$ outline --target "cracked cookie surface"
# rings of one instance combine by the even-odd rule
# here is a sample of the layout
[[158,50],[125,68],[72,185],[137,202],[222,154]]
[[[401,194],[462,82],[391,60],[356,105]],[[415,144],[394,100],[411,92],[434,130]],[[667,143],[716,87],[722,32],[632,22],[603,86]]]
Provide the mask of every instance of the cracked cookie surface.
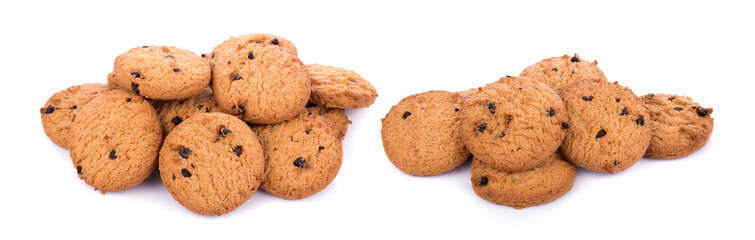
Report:
[[77,114],[85,105],[99,94],[110,90],[107,84],[91,83],[73,86],[52,95],[40,110],[41,118],[44,131],[51,141],[63,148],[68,148],[70,138],[69,134],[72,123],[75,119]]
[[461,126],[459,130],[466,146],[474,156],[484,162],[504,171],[522,171],[531,169],[545,161],[551,153],[556,151],[564,138],[566,130],[562,124],[568,120],[564,104],[557,94],[546,85],[532,79],[517,77],[504,77],[497,81],[480,88],[470,97],[464,101],[464,105],[461,111]]
[[522,77],[526,77],[543,82],[554,90],[556,93],[561,94],[562,90],[573,82],[585,79],[606,79],[605,75],[597,66],[597,61],[590,62],[586,61],[575,54],[574,56],[565,55],[558,57],[547,58],[524,69],[520,75]]
[[222,215],[235,209],[247,201],[258,189],[263,177],[264,167],[264,159],[261,146],[254,132],[244,122],[237,118],[223,113],[201,113],[190,118],[178,126],[166,137],[165,142],[160,151],[159,169],[162,181],[175,200],[188,209],[196,213],[206,215]]
[[102,93],[93,99],[83,108],[78,112],[70,131],[70,156],[79,177],[97,190],[105,192],[126,190],[137,185],[149,176],[157,165],[158,152],[163,139],[162,132],[157,114],[149,102],[142,97],[122,90],[114,90]]
[[617,82],[611,83],[603,79],[589,79],[576,82],[563,90],[562,94],[569,116],[569,127],[560,150],[564,157],[574,165],[598,172],[614,173],[625,170],[637,162],[644,154],[650,142],[651,136],[651,129],[647,107],[629,88],[620,86]]
[[711,115],[714,109],[710,108],[705,108],[688,97],[669,94],[648,94],[640,97],[648,107],[650,118],[648,119],[652,124],[652,137],[648,148],[644,156],[649,158],[660,159],[671,159],[680,158],[691,154],[704,146],[711,135],[714,125],[714,120]]

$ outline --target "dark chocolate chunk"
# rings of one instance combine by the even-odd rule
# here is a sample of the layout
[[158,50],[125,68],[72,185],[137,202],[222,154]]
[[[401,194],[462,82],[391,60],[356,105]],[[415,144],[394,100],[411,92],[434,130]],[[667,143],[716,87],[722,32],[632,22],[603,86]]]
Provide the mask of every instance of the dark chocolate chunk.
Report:
[[181,173],[183,176],[183,177],[187,178],[192,176],[192,175],[187,169],[183,169],[182,168]]
[[574,56],[569,60],[572,62],[580,62],[580,60],[576,55]]
[[643,126],[644,126],[645,122],[643,117],[641,117],[637,119],[636,122],[638,125]]
[[623,116],[628,114],[628,111],[626,107],[622,109],[620,114],[619,115],[619,116]]
[[216,52],[213,52],[211,56],[211,58],[214,58],[216,54]]
[[615,98],[615,100],[617,103],[621,101],[620,100],[619,98]]
[[566,122],[562,122],[562,124],[561,124],[564,129],[568,129],[570,125]]
[[234,75],[232,79],[232,81],[241,80],[244,78],[240,76],[241,75],[237,73],[235,74]]
[[77,166],[77,174],[82,174],[82,166]]
[[109,156],[110,159],[115,159],[117,158],[116,154],[116,150],[114,149],[110,151]]
[[139,72],[131,72],[130,75],[134,76],[136,78],[140,78],[141,76]]
[[271,40],[271,43],[275,45],[278,45],[279,43],[278,39],[276,38],[275,38]]
[[202,58],[205,58],[206,56],[205,52],[204,54],[203,52],[201,55]]
[[489,102],[487,106],[488,110],[492,113],[494,114],[496,109],[495,103],[491,102]]
[[237,146],[233,148],[233,152],[238,156],[240,156],[243,150],[242,146]]
[[404,113],[402,117],[404,119],[405,119],[411,115],[411,112],[408,112],[408,111]]
[[140,93],[139,88],[139,84],[133,83],[132,81],[131,85],[131,89],[137,94],[139,94]]
[[131,102],[132,98],[126,98],[126,102]]
[[618,163],[616,159],[613,163],[614,166],[618,165]]
[[680,107],[675,107],[674,110],[678,111],[682,111],[683,109]]
[[186,147],[182,147],[179,152],[179,155],[183,158],[188,159],[189,155],[191,154],[191,150],[190,149]]
[[587,101],[591,101],[593,100],[593,96],[582,96],[582,100]]
[[251,52],[248,54],[248,58],[251,60],[255,59],[254,58],[253,52]]
[[480,132],[484,132],[485,129],[486,131],[487,125],[486,123],[483,123],[479,125],[477,129]]
[[143,45],[145,46],[140,46],[143,48],[148,48],[150,46]]
[[708,115],[708,110],[704,108],[700,107],[701,108],[698,108],[697,112],[699,116],[704,117]]
[[311,130],[312,129],[306,129],[305,132],[306,134],[310,134]]
[[552,68],[551,71],[556,72],[558,72],[558,69],[556,68]]
[[548,116],[551,117],[555,115],[555,112],[553,108],[549,108],[548,111]]
[[677,98],[675,97],[671,97],[667,99],[669,100],[667,101],[673,101]]
[[69,108],[70,109],[72,110],[77,109],[77,105],[74,105]]
[[232,131],[226,127],[224,126],[222,126],[219,131],[220,132],[220,136],[222,137],[226,137],[229,133],[232,133]]
[[199,105],[197,106],[198,110],[200,110],[205,106],[203,105]]
[[300,157],[296,159],[295,160],[293,163],[294,166],[301,168],[303,168],[306,161],[302,158]]
[[325,149],[325,147],[321,146],[319,146],[318,149],[318,151]]
[[173,72],[180,72],[180,69],[178,68],[173,68],[173,70],[172,68]]
[[596,138],[597,139],[598,139],[605,136],[606,135],[606,131],[602,129],[597,133]]
[[459,108],[455,108],[455,110],[457,113],[460,109]]
[[488,179],[486,176],[484,176],[480,179],[479,183],[480,185],[485,186],[487,185],[489,180]]
[[45,109],[45,114],[49,114],[53,113],[56,109],[53,105],[48,105]]
[[176,116],[170,121],[175,125],[179,125],[182,121],[182,119],[180,117]]
[[172,55],[167,55],[166,58],[176,59],[172,56]]

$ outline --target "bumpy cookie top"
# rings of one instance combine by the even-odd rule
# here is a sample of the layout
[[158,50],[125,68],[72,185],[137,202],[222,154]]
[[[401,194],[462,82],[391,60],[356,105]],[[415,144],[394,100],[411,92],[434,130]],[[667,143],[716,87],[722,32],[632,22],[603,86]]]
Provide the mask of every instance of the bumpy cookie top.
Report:
[[319,115],[327,118],[333,122],[335,127],[344,135],[347,133],[348,127],[352,122],[348,118],[348,117],[345,113],[344,109],[336,108],[328,108],[323,106],[317,105],[312,105],[308,104],[307,109],[309,111],[316,111]]
[[224,112],[238,116],[249,123],[264,124],[277,123],[293,118],[304,109],[310,95],[310,81],[303,63],[294,55],[289,54],[275,46],[252,44],[241,44],[223,51],[217,51],[215,57],[219,62],[214,65],[212,86],[215,97],[219,105]]
[[264,166],[264,159],[261,146],[255,134],[244,122],[237,118],[223,113],[201,113],[188,119],[178,126],[166,137],[165,142],[160,152],[160,173],[164,184],[175,200],[188,209],[198,214],[211,215],[220,215],[232,211],[245,202],[256,192],[263,178]]
[[215,58],[219,52],[233,51],[240,46],[251,44],[256,44],[262,46],[267,46],[276,47],[294,56],[298,56],[297,50],[293,43],[286,39],[275,35],[263,33],[255,33],[232,37],[215,47],[210,54],[203,54],[204,58],[209,60],[210,64],[214,66],[217,62],[222,62],[222,59]]
[[336,176],[341,166],[343,155],[342,144],[343,134],[339,132],[329,119],[319,115],[317,111],[304,111],[293,119],[278,124],[253,126],[253,130],[257,133],[264,150],[266,160],[265,179],[261,189],[273,195],[286,199],[301,199],[314,194],[326,188]]
[[105,191],[120,191],[136,186],[149,176],[157,164],[158,153],[163,137],[157,114],[149,102],[142,97],[122,90],[112,90],[99,95],[88,103],[78,112],[71,128],[70,137],[70,154],[73,164],[81,179],[98,190]]
[[159,109],[156,107],[160,119],[164,134],[167,136],[173,128],[181,123],[190,117],[201,113],[214,112],[220,111],[220,110],[212,94],[212,90],[209,88],[205,88],[200,94],[188,99],[165,101],[161,103]]
[[617,82],[611,83],[603,79],[591,79],[576,82],[563,90],[562,94],[569,116],[569,126],[561,151],[565,158],[575,165],[594,171],[612,173],[625,170],[630,167],[642,157],[646,150],[650,141],[651,129],[647,108],[643,102],[628,88],[620,86]]
[[497,169],[475,158],[472,163],[471,169],[472,173],[471,179],[473,188],[476,194],[484,199],[493,203],[505,205],[519,209],[544,204],[552,201],[560,197],[570,190],[575,180],[576,170],[574,166],[563,159],[559,153],[553,153],[540,165],[533,169],[520,172],[508,172]]
[[463,142],[457,130],[460,125],[459,112],[462,106],[462,99],[460,94],[444,91],[430,91],[409,96],[403,99],[389,111],[382,120],[382,127],[381,134],[385,152],[389,160],[400,170],[408,174],[422,176],[442,174],[455,168],[468,160],[470,155]]
[[649,147],[645,153],[645,157],[660,159],[669,159],[680,158],[691,154],[705,145],[711,134],[714,126],[714,121],[711,115],[714,109],[710,108],[704,108],[689,97],[667,94],[651,94],[643,95],[641,98],[648,107],[652,131],[652,136]]
[[375,88],[367,81],[359,75],[352,71],[337,67],[315,64],[306,65],[312,85],[312,93],[309,101],[316,104],[334,108],[361,108],[368,107],[375,102],[375,100],[378,95]]
[[504,77],[498,81],[482,87],[473,95],[465,101],[461,113],[462,126],[459,130],[466,146],[475,157],[499,169],[507,171],[522,171],[531,169],[546,160],[549,155],[557,150],[565,135],[566,129],[562,126],[568,119],[564,104],[557,94],[546,85],[532,79],[517,77]]
[[89,84],[84,84],[73,86],[52,95],[46,102],[44,107],[40,108],[41,119],[44,130],[47,136],[56,144],[64,148],[68,148],[69,134],[70,128],[78,112],[92,99],[101,93],[110,90],[108,86],[104,84],[94,83]]
[[534,79],[544,83],[560,94],[563,88],[576,81],[586,79],[605,79],[606,77],[602,71],[597,66],[597,61],[589,62],[584,60],[576,54],[572,56],[565,55],[560,57],[547,58],[524,69],[520,76]]
[[130,50],[120,55],[115,59],[114,68],[114,77],[108,77],[109,83],[125,90],[129,90],[139,95],[149,98],[167,100],[188,98],[198,94],[210,84],[211,70],[209,64],[200,57],[192,52],[175,47],[165,46],[142,46]]

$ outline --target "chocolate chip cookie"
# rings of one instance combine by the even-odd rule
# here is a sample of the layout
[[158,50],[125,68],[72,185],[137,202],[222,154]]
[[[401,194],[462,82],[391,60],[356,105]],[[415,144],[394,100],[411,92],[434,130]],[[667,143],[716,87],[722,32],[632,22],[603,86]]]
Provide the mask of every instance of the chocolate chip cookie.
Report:
[[68,148],[69,134],[70,128],[78,112],[91,100],[101,93],[110,90],[108,86],[104,84],[94,83],[89,84],[84,84],[73,86],[52,95],[46,102],[44,107],[40,108],[41,119],[44,130],[47,136],[56,144],[64,148]]
[[314,194],[326,188],[336,176],[340,168],[343,156],[342,141],[344,136],[329,119],[321,115],[315,110],[302,111],[296,118],[278,124],[253,126],[253,129],[258,135],[263,148],[266,161],[265,176],[261,189],[275,196],[286,199],[301,199]]
[[172,129],[190,117],[201,113],[214,112],[220,111],[220,110],[213,96],[211,88],[207,88],[198,95],[188,99],[165,101],[161,103],[159,109],[157,107],[156,109],[159,115],[164,135],[168,135]]
[[237,116],[247,122],[257,124],[267,124],[278,123],[293,118],[303,110],[310,96],[310,81],[303,63],[294,55],[288,53],[275,45],[264,45],[252,43],[237,44],[235,48],[220,48],[215,53],[215,63],[213,67],[212,80],[213,92],[220,108],[225,112]]
[[375,88],[369,82],[353,71],[337,67],[315,64],[306,65],[312,85],[312,92],[309,101],[316,104],[332,108],[363,108],[368,107],[375,102],[375,100],[378,95]]
[[275,35],[263,33],[255,33],[232,37],[215,47],[211,53],[207,54],[203,54],[203,58],[207,59],[213,66],[218,63],[223,61],[223,59],[217,58],[219,52],[233,51],[246,45],[253,44],[268,47],[276,47],[285,52],[294,56],[298,56],[298,51],[293,43],[286,39]]
[[560,94],[563,88],[576,81],[586,79],[606,79],[605,75],[597,66],[597,61],[590,62],[586,61],[576,54],[572,56],[565,55],[560,57],[547,58],[524,69],[520,76],[534,79],[544,83]]
[[567,112],[562,101],[554,91],[543,83],[531,79],[519,77],[504,77],[498,81],[480,88],[477,92],[464,102],[461,112],[461,123],[459,131],[466,146],[474,156],[484,162],[504,171],[515,172],[531,169],[544,162],[550,154],[556,151],[564,138],[566,130],[563,125],[567,120]]
[[210,83],[211,71],[209,64],[199,56],[192,52],[175,47],[165,46],[144,46],[134,48],[120,55],[115,59],[114,68],[114,76],[108,78],[109,84],[121,89],[128,90],[147,98],[165,100],[185,99],[199,94]]
[[475,158],[472,163],[471,169],[472,173],[471,181],[475,193],[482,198],[492,203],[505,205],[519,209],[548,203],[562,196],[571,189],[575,180],[576,172],[576,168],[571,164],[566,161],[557,153],[552,153],[544,162],[533,169],[520,172],[508,172],[500,170]]
[[650,142],[651,136],[651,123],[646,105],[628,88],[620,86],[617,82],[611,83],[603,79],[589,79],[576,82],[563,90],[562,95],[569,115],[568,130],[560,152],[574,165],[598,172],[615,173],[629,168],[643,156]]
[[466,148],[458,131],[461,122],[459,118],[462,105],[462,96],[456,93],[444,91],[430,91],[409,96],[401,100],[398,104],[393,106],[382,120],[381,135],[385,152],[389,160],[400,170],[408,174],[420,176],[438,175],[452,170],[469,159],[470,153]]
[[309,112],[310,111],[317,111],[318,114],[331,120],[336,128],[345,135],[347,133],[348,127],[352,122],[348,118],[348,117],[345,113],[344,109],[336,108],[328,108],[323,106],[317,105],[313,105],[308,104],[307,108]]
[[76,118],[71,126],[69,143],[71,159],[79,177],[96,189],[104,192],[119,191],[131,188],[137,185],[150,175],[157,165],[158,152],[163,138],[158,116],[151,104],[142,97],[123,90],[113,90],[99,94],[77,113]]
[[714,120],[711,115],[714,109],[710,108],[705,108],[688,97],[669,94],[651,94],[643,95],[641,98],[648,107],[652,131],[652,135],[649,146],[644,155],[645,157],[657,159],[671,159],[680,158],[691,154],[704,146],[711,135],[714,125]]

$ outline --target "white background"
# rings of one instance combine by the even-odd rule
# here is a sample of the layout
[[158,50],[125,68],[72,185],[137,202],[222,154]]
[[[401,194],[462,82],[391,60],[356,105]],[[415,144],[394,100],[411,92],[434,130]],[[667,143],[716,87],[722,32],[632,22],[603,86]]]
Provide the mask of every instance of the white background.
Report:
[[[134,1],[122,3],[54,1],[48,2],[2,1],[0,13],[3,95],[0,189],[0,239],[11,239],[47,236],[86,238],[169,238],[173,239],[237,237],[244,238],[405,238],[514,239],[518,237],[593,238],[754,238],[750,229],[754,223],[753,170],[753,85],[755,66],[753,3],[717,1],[713,4],[691,2],[581,2],[569,1],[510,3],[467,2],[460,4],[437,2],[410,3],[385,1],[316,3],[266,0],[237,3],[214,1],[205,3]],[[75,84],[105,81],[116,55],[139,45],[173,45],[199,53],[209,52],[214,46],[232,36],[257,32],[275,33],[294,42],[304,63],[319,63],[352,69],[373,83],[380,96],[371,108],[346,111],[353,122],[344,142],[344,162],[338,176],[326,190],[300,201],[282,200],[260,191],[235,211],[219,217],[196,215],[176,203],[164,188],[158,176],[153,176],[137,187],[122,192],[101,194],[79,180],[66,150],[56,146],[44,135],[38,112],[50,95]],[[715,129],[706,147],[686,158],[666,161],[642,159],[629,170],[611,175],[579,170],[573,189],[555,202],[520,210],[494,205],[476,196],[471,188],[469,164],[437,177],[413,177],[396,170],[384,155],[380,135],[381,119],[402,97],[429,90],[462,90],[480,86],[506,75],[517,75],[527,66],[548,57],[577,53],[587,60],[597,59],[609,80],[631,87],[636,94],[672,93],[690,96],[705,107],[714,107]]]

